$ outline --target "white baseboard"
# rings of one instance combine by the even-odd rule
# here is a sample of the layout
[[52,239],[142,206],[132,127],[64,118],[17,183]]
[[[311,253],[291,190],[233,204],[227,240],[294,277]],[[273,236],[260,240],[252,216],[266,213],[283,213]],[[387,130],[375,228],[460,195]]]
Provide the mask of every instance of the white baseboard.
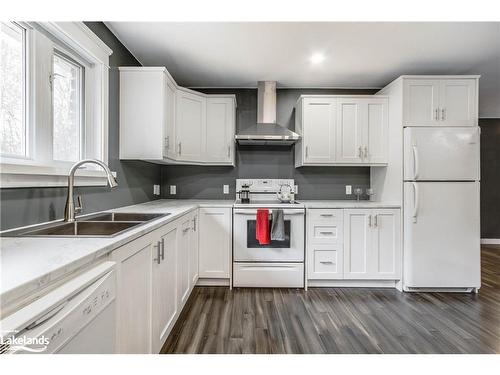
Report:
[[484,238],[486,239],[481,239],[480,243],[486,245],[500,245],[500,238],[498,239]]
[[397,281],[393,280],[308,280],[307,284],[309,288],[310,287],[351,287],[358,288],[356,287],[364,288],[362,287],[379,288],[396,288]]
[[230,285],[230,281],[229,279],[217,278],[211,279],[213,278],[199,278],[196,285],[199,286],[228,286]]

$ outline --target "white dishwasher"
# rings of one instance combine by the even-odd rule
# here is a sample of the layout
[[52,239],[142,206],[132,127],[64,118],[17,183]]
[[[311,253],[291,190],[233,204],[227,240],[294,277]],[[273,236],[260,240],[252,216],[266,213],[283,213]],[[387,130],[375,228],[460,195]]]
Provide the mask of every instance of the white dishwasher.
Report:
[[115,353],[115,343],[116,329],[115,314],[116,278],[114,268],[116,263],[106,261],[68,281],[35,301],[3,319],[0,323],[2,343],[2,352],[7,353],[63,353],[74,354],[97,353]]

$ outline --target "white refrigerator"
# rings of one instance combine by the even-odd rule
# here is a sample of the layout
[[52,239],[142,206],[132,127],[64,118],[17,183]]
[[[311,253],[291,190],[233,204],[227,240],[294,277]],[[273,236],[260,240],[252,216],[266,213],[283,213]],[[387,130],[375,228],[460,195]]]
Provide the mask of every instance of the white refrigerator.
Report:
[[480,286],[480,208],[479,127],[406,127],[404,131],[404,272],[403,289],[407,291],[430,290],[456,291],[469,290],[477,290]]

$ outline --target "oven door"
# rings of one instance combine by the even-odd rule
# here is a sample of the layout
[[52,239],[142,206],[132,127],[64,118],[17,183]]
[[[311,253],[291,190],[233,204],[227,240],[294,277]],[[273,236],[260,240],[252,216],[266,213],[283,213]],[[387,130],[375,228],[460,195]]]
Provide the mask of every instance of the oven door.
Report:
[[[304,262],[304,209],[284,209],[285,232],[286,236],[284,241],[272,241],[267,245],[260,245],[256,239],[256,233],[255,233],[257,209],[240,209],[234,208],[234,215],[233,230],[234,252],[233,257],[236,262]],[[269,210],[271,219],[272,210]]]

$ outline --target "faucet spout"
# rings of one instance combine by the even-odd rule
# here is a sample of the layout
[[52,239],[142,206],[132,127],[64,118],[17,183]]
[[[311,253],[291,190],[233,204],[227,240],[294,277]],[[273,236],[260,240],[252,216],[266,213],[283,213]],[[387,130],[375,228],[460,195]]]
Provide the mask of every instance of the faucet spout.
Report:
[[75,209],[73,193],[74,189],[74,175],[78,168],[84,164],[95,164],[101,167],[105,171],[107,176],[108,184],[111,188],[115,187],[118,185],[116,180],[109,168],[106,164],[96,159],[85,159],[75,163],[71,168],[69,172],[68,179],[68,191],[64,215],[64,222],[75,222]]

